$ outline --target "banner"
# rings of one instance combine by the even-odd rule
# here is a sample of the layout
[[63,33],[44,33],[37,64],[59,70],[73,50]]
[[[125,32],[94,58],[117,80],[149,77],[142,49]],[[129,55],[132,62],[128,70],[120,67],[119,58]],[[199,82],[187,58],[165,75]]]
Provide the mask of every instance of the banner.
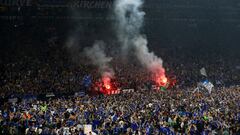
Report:
[[136,91],[133,89],[123,89],[122,92],[125,93],[130,93]]
[[47,98],[54,97],[55,97],[55,94],[53,93],[47,93],[46,96]]
[[74,96],[77,97],[78,96],[82,97],[86,95],[87,94],[83,91],[79,92],[75,92]]

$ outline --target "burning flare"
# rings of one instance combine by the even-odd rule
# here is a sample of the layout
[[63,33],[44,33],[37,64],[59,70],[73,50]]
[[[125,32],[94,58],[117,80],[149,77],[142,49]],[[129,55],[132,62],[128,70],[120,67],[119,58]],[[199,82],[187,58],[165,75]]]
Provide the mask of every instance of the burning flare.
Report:
[[110,74],[104,74],[102,78],[103,86],[108,90],[112,89],[111,88],[111,77],[113,77],[108,75]]

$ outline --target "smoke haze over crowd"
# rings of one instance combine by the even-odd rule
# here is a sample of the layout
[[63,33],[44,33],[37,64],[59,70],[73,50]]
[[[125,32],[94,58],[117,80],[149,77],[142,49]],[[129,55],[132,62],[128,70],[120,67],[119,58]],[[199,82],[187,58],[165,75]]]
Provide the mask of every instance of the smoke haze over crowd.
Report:
[[153,74],[154,79],[165,79],[165,71],[162,65],[163,62],[161,58],[155,55],[154,52],[150,52],[147,45],[148,43],[147,39],[145,35],[141,34],[141,29],[143,25],[145,12],[141,10],[141,9],[143,5],[143,0],[116,0],[115,5],[114,12],[118,21],[117,22],[115,26],[116,26],[116,30],[117,36],[122,48],[123,54],[130,51],[131,50],[128,50],[133,48],[134,52],[135,55],[141,64],[143,66]]

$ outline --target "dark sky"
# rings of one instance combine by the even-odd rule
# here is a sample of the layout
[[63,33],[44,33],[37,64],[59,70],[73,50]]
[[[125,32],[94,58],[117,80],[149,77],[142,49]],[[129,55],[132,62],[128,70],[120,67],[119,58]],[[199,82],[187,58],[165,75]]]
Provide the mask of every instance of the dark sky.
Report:
[[[195,44],[200,45],[213,45],[218,46],[222,45],[233,46],[238,46],[239,42],[240,28],[240,2],[235,1],[211,0],[197,0],[193,1],[185,0],[178,1],[173,2],[173,0],[168,1],[164,0],[159,0],[163,2],[158,2],[158,7],[150,8],[146,9],[147,16],[146,25],[145,30],[149,33],[160,33],[158,34],[153,34],[154,36],[148,38],[156,38],[160,37],[165,39],[161,41],[164,43],[181,44],[187,44],[191,45]],[[147,5],[153,1],[153,0],[146,1]],[[154,18],[154,21],[150,20]]]
[[[150,46],[156,42],[163,47],[172,46],[209,47],[216,48],[229,48],[235,51],[239,49],[240,37],[240,0],[159,0],[146,0],[143,9],[146,13],[143,31],[148,37],[150,44]],[[65,0],[38,0],[41,4],[49,7],[45,8],[22,8],[21,12],[17,12],[16,7],[8,6],[8,10],[5,12],[1,12],[0,16],[25,16],[21,19],[13,21],[6,20],[1,18],[1,23],[0,34],[14,33],[15,29],[13,26],[16,24],[20,24],[19,29],[28,29],[26,32],[34,26],[46,26],[50,25],[61,27],[58,29],[68,26],[70,33],[78,27],[78,31],[84,36],[95,38],[105,38],[102,36],[110,34],[114,31],[110,28],[112,20],[108,18],[112,7],[95,8],[91,8],[82,5],[73,11],[78,10],[77,14],[72,14],[67,7],[57,8],[50,8],[51,6],[64,5]],[[77,20],[71,19],[67,21],[56,19],[46,20],[46,16],[76,16],[82,18]],[[30,17],[32,15],[40,16],[42,19],[37,20]],[[14,38],[14,34],[10,34],[7,38]],[[46,15],[45,11],[48,11]]]

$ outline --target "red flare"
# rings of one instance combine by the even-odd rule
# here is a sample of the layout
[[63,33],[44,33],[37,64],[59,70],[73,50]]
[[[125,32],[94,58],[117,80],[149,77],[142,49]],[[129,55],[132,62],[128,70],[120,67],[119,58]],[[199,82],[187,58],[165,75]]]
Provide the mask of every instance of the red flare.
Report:
[[111,86],[107,84],[105,85],[106,89],[109,89],[107,90],[111,89]]
[[160,76],[162,77],[157,78],[156,83],[157,81],[157,84],[161,86],[165,86],[168,82],[168,79],[164,76]]
[[111,78],[108,76],[104,76],[102,79],[104,87],[108,90],[112,89],[111,88]]

